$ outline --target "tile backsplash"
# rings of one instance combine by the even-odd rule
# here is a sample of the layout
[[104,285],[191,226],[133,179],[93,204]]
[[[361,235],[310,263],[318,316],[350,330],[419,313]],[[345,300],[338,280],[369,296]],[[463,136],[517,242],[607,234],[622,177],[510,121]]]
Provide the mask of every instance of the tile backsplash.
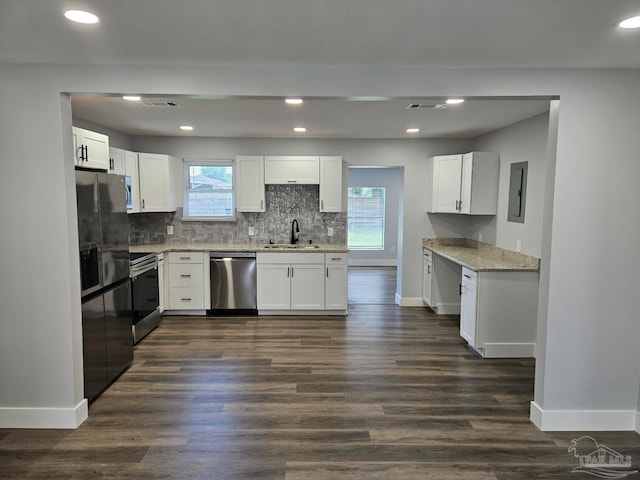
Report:
[[[130,229],[130,244],[135,245],[154,243],[178,243],[265,244],[271,240],[275,243],[290,243],[292,219],[297,219],[300,227],[300,243],[311,242],[319,244],[346,244],[347,213],[319,213],[319,185],[266,185],[266,213],[237,213],[235,221],[204,221],[182,220],[182,208],[178,208],[176,212],[164,213],[146,213],[129,215]],[[174,230],[173,236],[167,234],[167,226],[173,226]],[[254,227],[256,235],[249,237],[249,227]],[[330,226],[335,234],[329,238],[327,231]]]

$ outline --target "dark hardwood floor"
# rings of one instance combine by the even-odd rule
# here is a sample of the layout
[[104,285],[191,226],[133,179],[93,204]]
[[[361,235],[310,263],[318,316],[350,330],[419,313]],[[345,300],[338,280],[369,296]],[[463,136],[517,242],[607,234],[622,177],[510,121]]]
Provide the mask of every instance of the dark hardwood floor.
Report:
[[[482,360],[468,351],[459,336],[457,317],[437,317],[425,308],[402,308],[388,304],[353,304],[348,317],[165,317],[160,327],[136,347],[134,365],[91,405],[89,419],[77,430],[0,430],[0,479],[276,479],[280,480],[429,479],[583,479],[591,475],[570,473],[579,461],[567,451],[572,440],[589,432],[542,433],[529,422],[529,403],[533,394],[534,361],[529,359]],[[640,461],[639,435],[631,432],[597,432],[589,434],[609,447]]]
[[396,282],[396,277],[397,271],[396,267],[349,267],[348,280],[349,304],[386,304],[391,305],[395,304]]

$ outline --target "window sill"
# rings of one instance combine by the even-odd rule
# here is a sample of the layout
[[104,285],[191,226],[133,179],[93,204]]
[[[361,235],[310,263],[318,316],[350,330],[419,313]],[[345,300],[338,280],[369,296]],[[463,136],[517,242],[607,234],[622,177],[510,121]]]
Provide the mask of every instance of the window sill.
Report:
[[237,222],[237,219],[234,217],[186,217],[182,216],[180,220],[184,222]]

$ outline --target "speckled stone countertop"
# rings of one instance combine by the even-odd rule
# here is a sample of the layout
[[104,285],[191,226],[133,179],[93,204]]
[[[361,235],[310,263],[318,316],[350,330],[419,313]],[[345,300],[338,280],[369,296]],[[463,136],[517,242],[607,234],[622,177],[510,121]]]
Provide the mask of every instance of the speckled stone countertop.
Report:
[[469,239],[459,238],[424,238],[422,247],[474,271],[478,272],[487,271],[511,271],[516,272],[539,271],[540,263],[539,258]]
[[203,243],[163,243],[161,244],[150,244],[130,246],[129,249],[131,253],[155,253],[183,251],[216,252],[277,252],[322,253],[348,253],[347,245],[340,245],[318,244],[314,245],[300,244],[295,248],[291,248],[285,244],[278,244],[268,247],[262,244],[225,244]]

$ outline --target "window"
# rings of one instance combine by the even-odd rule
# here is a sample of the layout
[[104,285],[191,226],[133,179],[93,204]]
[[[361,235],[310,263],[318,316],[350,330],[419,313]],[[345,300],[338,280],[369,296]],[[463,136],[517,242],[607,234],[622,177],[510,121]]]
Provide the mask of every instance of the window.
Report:
[[385,187],[348,187],[348,248],[356,250],[384,250],[385,203]]
[[229,220],[234,219],[233,180],[233,161],[185,160],[184,165],[184,206],[183,217],[192,219],[211,220]]

